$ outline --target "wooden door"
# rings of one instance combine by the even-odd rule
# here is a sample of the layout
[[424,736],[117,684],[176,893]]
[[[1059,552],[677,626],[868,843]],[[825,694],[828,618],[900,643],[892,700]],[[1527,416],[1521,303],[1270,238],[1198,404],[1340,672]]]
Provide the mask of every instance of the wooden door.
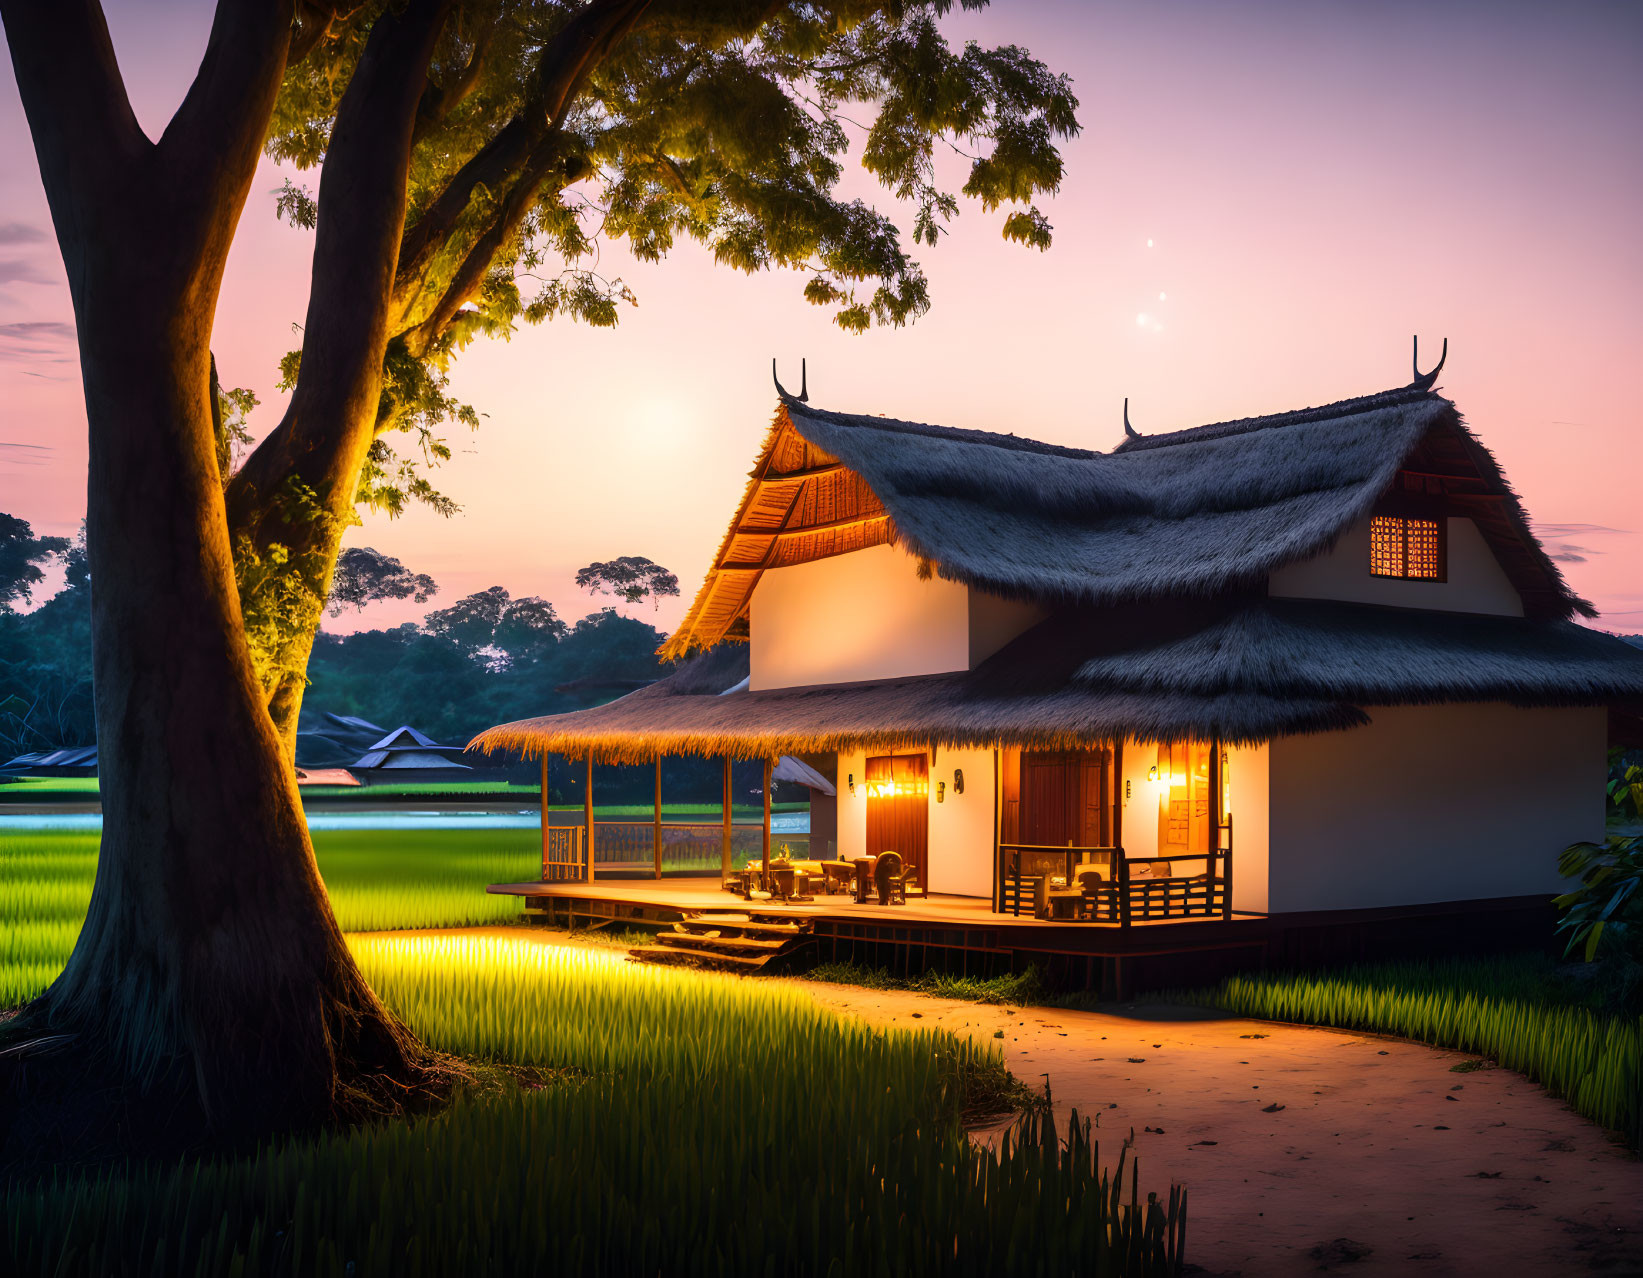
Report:
[[1107,750],[1083,751],[1024,751],[1021,756],[1020,843],[1052,847],[1105,847],[1111,845],[1111,752]]
[[866,851],[870,856],[891,850],[899,853],[908,869],[917,869],[919,890],[928,890],[927,855],[928,829],[928,757],[923,753],[914,755],[880,756],[866,759],[865,776],[868,792],[866,826]]

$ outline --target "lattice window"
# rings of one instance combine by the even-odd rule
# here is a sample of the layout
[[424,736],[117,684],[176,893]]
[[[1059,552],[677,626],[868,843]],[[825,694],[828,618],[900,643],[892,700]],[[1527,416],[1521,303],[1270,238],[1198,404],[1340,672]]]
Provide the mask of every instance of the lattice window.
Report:
[[1441,527],[1438,520],[1377,514],[1371,521],[1370,571],[1372,575],[1407,579],[1443,581],[1445,570]]

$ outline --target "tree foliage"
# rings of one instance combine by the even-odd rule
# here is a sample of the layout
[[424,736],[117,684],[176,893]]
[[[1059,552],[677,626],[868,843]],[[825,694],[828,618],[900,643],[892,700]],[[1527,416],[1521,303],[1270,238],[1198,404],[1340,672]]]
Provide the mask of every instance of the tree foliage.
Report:
[[1567,954],[1579,950],[1587,963],[1607,952],[1643,960],[1643,835],[1623,836],[1611,835],[1601,844],[1585,841],[1568,846],[1560,856],[1559,871],[1563,876],[1580,880],[1578,887],[1554,899],[1554,904],[1565,912],[1557,930],[1568,933]]
[[610,594],[630,604],[638,604],[649,598],[657,608],[662,597],[679,596],[679,584],[677,576],[645,557],[625,556],[611,561],[592,563],[578,570],[575,580],[577,586],[586,589],[592,594]]
[[44,580],[43,565],[67,552],[70,543],[67,538],[35,535],[28,521],[0,512],[0,611],[9,611],[18,603],[31,600],[33,588]]
[[514,599],[504,587],[495,586],[462,598],[450,607],[428,613],[424,625],[429,633],[449,640],[468,657],[490,667],[504,668],[531,663],[568,631],[549,602],[533,595]]
[[[377,428],[360,498],[395,513],[409,499],[450,509],[424,473],[450,455],[438,432],[445,423],[477,426],[478,414],[448,393],[450,360],[477,335],[508,337],[518,325],[560,316],[611,327],[637,299],[625,282],[600,270],[603,243],[620,239],[640,261],[660,260],[683,238],[704,245],[718,263],[747,272],[786,269],[800,277],[800,294],[850,332],[914,321],[930,306],[928,283],[893,214],[840,193],[849,153],[908,212],[912,243],[934,247],[965,196],[989,211],[1016,205],[1001,227],[1006,238],[1042,249],[1051,243],[1051,224],[1032,201],[1059,188],[1063,163],[1056,144],[1079,130],[1071,84],[1019,47],[953,46],[941,30],[952,1],[762,4],[652,0],[465,0],[450,4],[417,109]],[[288,71],[266,149],[297,170],[321,170],[319,191],[289,179],[276,198],[277,214],[300,227],[323,229],[338,117],[355,74],[367,60],[382,7],[371,3],[329,23],[323,39]],[[959,156],[964,178],[954,190],[937,172],[941,155]],[[396,450],[381,437],[390,430],[410,433],[413,447]],[[283,371],[295,385],[302,354],[292,353]]]
[[65,587],[30,612],[21,613],[0,606],[0,749],[6,757],[25,752],[94,743],[96,727],[92,696],[89,580],[84,531],[74,539],[38,539],[64,543],[59,555],[65,571]]
[[430,575],[412,573],[400,560],[383,554],[370,547],[350,547],[339,554],[326,611],[332,616],[339,616],[345,608],[363,609],[367,604],[380,601],[412,599],[415,603],[425,603],[438,592],[438,585]]

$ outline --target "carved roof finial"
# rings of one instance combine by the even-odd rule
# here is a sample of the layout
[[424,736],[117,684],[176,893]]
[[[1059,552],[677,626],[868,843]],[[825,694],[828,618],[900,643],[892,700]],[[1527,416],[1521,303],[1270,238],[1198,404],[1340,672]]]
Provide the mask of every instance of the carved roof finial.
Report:
[[1443,339],[1442,351],[1437,365],[1428,373],[1422,374],[1419,369],[1418,334],[1413,337],[1414,346],[1412,363],[1414,379],[1412,385],[1428,391],[1435,383],[1437,377],[1443,366],[1447,356],[1447,337]]
[[1134,429],[1130,422],[1128,415],[1128,398],[1124,399],[1123,421],[1124,429],[1127,437],[1133,439],[1141,437],[1141,433]]
[[796,397],[790,395],[782,385],[777,374],[777,362],[775,357],[772,357],[772,373],[773,381],[778,392],[783,398],[795,398],[800,402],[808,402],[806,359],[801,359],[801,391]]

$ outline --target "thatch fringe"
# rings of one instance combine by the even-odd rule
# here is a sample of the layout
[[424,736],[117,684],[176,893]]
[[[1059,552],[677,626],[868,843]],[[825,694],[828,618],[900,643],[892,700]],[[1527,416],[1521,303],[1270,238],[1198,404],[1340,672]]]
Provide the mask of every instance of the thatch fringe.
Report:
[[1040,749],[1078,748],[1119,739],[1164,742],[1217,737],[1236,745],[1363,725],[1375,706],[1492,701],[1524,706],[1643,705],[1643,650],[1573,623],[1395,609],[1322,601],[1239,597],[1062,612],[1023,635],[973,671],[850,684],[724,693],[747,676],[746,646],[725,644],[691,659],[663,681],[602,707],[502,725],[477,736],[470,748],[527,754],[557,753],[630,763],[673,754],[750,758],[837,750],[1012,745]]

